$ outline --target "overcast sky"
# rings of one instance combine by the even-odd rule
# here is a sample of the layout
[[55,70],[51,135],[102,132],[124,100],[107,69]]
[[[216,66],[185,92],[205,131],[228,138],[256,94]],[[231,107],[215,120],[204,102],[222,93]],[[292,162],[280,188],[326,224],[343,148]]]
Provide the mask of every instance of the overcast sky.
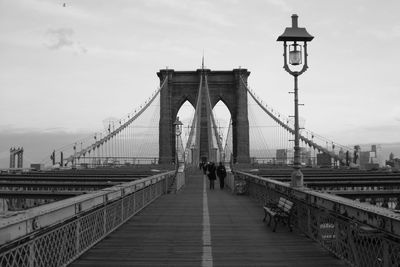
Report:
[[206,67],[215,70],[231,70],[240,66],[251,71],[248,83],[264,101],[284,114],[293,114],[293,98],[288,93],[293,87],[293,78],[283,70],[282,45],[275,40],[291,22],[292,13],[299,14],[299,27],[305,27],[315,38],[309,45],[309,70],[299,78],[300,102],[306,105],[299,110],[307,128],[342,144],[400,141],[400,81],[398,71],[400,32],[400,0],[342,0],[332,1],[310,0],[254,0],[250,1],[228,0],[111,0],[0,0],[0,131],[13,131],[24,132],[37,131],[93,132],[101,129],[103,120],[110,117],[121,117],[134,110],[147,99],[160,83],[155,73],[166,66],[176,70],[194,70],[201,67],[201,57],[204,49]]

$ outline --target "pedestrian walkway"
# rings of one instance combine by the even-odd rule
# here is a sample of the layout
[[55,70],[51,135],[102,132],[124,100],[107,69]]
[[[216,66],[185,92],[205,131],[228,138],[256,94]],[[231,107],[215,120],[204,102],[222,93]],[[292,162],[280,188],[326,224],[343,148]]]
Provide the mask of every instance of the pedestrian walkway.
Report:
[[337,259],[314,242],[297,232],[290,233],[286,228],[278,229],[275,233],[262,222],[263,214],[262,209],[247,197],[234,195],[226,190],[220,190],[217,182],[215,190],[209,190],[201,172],[188,176],[186,186],[182,191],[175,194],[164,195],[126,223],[74,262],[71,266],[297,266],[346,266],[343,262]]

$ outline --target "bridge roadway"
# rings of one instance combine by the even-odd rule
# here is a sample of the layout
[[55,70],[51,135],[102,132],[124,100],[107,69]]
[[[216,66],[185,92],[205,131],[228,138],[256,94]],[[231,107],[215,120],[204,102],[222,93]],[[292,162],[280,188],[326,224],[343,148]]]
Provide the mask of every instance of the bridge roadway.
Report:
[[216,183],[215,190],[210,191],[204,183],[203,177],[199,172],[186,178],[186,187],[176,194],[164,195],[131,219],[70,265],[75,267],[92,266],[297,266],[346,266],[343,262],[334,257],[317,244],[298,232],[290,233],[286,227],[278,227],[276,234],[262,222],[263,215],[262,208],[245,196],[232,195],[228,190],[221,191]]

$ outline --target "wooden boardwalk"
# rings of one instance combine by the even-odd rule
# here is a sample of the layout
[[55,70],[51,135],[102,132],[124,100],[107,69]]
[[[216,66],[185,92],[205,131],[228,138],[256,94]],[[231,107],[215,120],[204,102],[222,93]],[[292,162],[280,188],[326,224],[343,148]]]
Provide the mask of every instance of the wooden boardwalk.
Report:
[[[296,232],[291,233],[284,227],[278,228],[276,234],[262,222],[263,214],[262,209],[247,197],[234,195],[225,190],[220,190],[216,182],[216,190],[207,190],[203,193],[203,177],[200,173],[187,177],[187,185],[180,193],[163,196],[130,220],[74,262],[71,266],[294,266],[298,267],[321,266],[346,266],[343,262],[337,259],[315,243],[301,234]],[[203,206],[203,196],[207,196],[208,208]],[[209,218],[209,227],[205,218]]]

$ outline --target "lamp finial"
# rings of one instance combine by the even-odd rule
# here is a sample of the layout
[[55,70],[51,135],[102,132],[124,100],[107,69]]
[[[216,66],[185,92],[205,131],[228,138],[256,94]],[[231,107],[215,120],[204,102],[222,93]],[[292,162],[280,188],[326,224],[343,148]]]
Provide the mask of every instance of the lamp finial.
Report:
[[294,14],[291,16],[292,20],[292,28],[298,28],[298,15],[296,14]]

